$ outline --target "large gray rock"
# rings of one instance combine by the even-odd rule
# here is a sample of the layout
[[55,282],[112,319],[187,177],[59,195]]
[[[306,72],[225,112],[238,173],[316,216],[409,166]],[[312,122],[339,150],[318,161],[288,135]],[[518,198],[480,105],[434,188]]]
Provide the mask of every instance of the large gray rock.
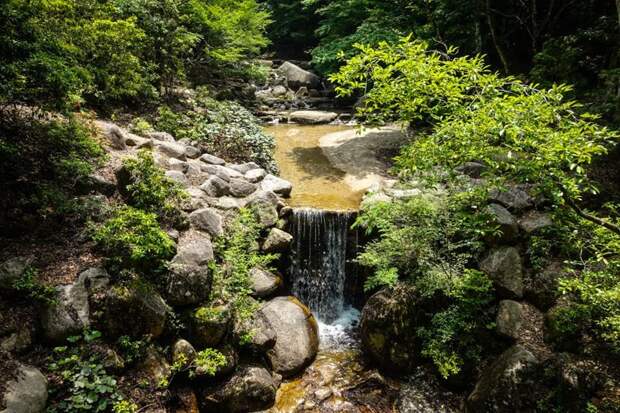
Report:
[[175,142],[175,141],[174,137],[170,134],[166,132],[161,132],[156,131],[152,132],[148,132],[146,135],[147,137],[156,141],[171,142]]
[[254,162],[245,162],[247,163],[240,164],[236,164],[228,165],[228,167],[237,171],[242,174],[245,174],[251,170],[260,169],[260,166]]
[[513,247],[500,247],[491,250],[480,264],[481,270],[489,276],[493,282],[500,296],[507,298],[522,298],[524,286],[523,279],[523,273],[521,257],[517,249]]
[[539,231],[546,227],[550,227],[554,224],[549,214],[536,211],[530,211],[519,219],[519,225],[527,234],[531,234]]
[[488,205],[485,211],[491,218],[493,225],[499,226],[500,234],[491,238],[491,242],[502,242],[507,243],[516,239],[518,235],[519,229],[518,224],[516,219],[507,209],[500,205],[493,202],[492,204]]
[[110,337],[118,337],[124,335],[135,337],[141,337],[145,335],[150,335],[154,338],[159,337],[164,331],[170,308],[153,287],[140,283],[127,286],[115,286],[111,288],[96,302],[98,311],[100,328]]
[[201,307],[191,312],[189,316],[189,324],[191,343],[198,349],[203,349],[207,347],[215,347],[219,346],[224,338],[228,333],[232,326],[232,315],[230,309],[225,306],[219,306],[217,307]]
[[42,310],[41,319],[41,323],[44,335],[49,340],[56,342],[62,342],[68,337],[79,332],[90,325],[90,307],[89,300],[91,294],[103,291],[108,287],[110,279],[106,271],[101,268],[91,268],[81,273],[77,280],[73,284],[57,287],[57,297],[56,301],[45,306]]
[[223,233],[223,225],[222,218],[215,209],[209,208],[204,208],[193,212],[189,215],[189,219],[192,225],[197,229],[205,231],[213,237],[220,237]]
[[320,78],[316,75],[290,62],[285,62],[277,69],[287,80],[288,87],[294,90],[297,90],[302,87],[305,87],[309,89],[319,89],[321,85]]
[[289,121],[292,122],[302,124],[325,124],[333,122],[338,116],[338,114],[334,112],[330,112],[311,110],[293,111],[289,116]]
[[496,319],[496,329],[499,334],[508,338],[517,339],[519,335],[523,321],[523,308],[521,303],[511,300],[502,300],[499,304],[498,313]]
[[0,264],[0,289],[12,290],[15,282],[19,280],[26,270],[32,263],[33,259],[29,257],[13,257],[6,260]]
[[292,190],[292,184],[284,179],[278,177],[271,174],[269,174],[261,181],[260,186],[263,191],[270,191],[275,193],[284,197],[289,197]]
[[215,175],[208,178],[200,187],[201,190],[205,192],[208,196],[213,197],[220,197],[229,194],[229,186],[228,182],[221,178]]
[[242,178],[243,174],[233,169],[221,165],[203,164],[201,167],[202,171],[207,173],[211,175],[215,175],[228,182],[233,178]]
[[547,310],[554,305],[559,295],[558,285],[561,278],[568,278],[574,275],[572,271],[567,270],[567,266],[561,259],[555,259],[550,262],[541,270],[532,272],[526,279],[524,293],[527,299],[542,310]]
[[244,174],[245,179],[252,183],[257,183],[264,179],[267,174],[267,173],[264,169],[260,168],[258,169],[254,169],[247,172]]
[[169,273],[166,279],[166,298],[170,304],[181,306],[196,304],[203,302],[208,299],[211,291],[212,283],[212,274],[208,265],[198,265],[192,264],[188,265],[172,263],[169,267]]
[[520,345],[515,345],[507,350],[494,362],[482,372],[480,379],[466,401],[466,411],[471,413],[486,412],[522,412],[535,411],[537,401],[531,397],[534,393],[528,376],[539,364],[537,358],[530,352]]
[[108,140],[110,144],[114,149],[123,150],[127,147],[125,142],[126,138],[126,132],[114,123],[98,120],[94,122],[99,129],[104,137]]
[[189,186],[189,181],[183,172],[176,170],[169,170],[165,171],[165,176],[174,181],[180,184],[185,187]]
[[400,284],[392,289],[383,289],[372,296],[364,306],[360,323],[360,331],[363,349],[383,370],[398,374],[411,372],[417,360],[416,333],[419,318],[416,307],[418,300],[414,287],[404,284]]
[[278,221],[279,217],[277,207],[279,201],[277,195],[271,191],[258,191],[250,196],[248,199],[247,206],[251,208],[258,222],[265,227],[270,227],[275,225]]
[[160,141],[156,141],[155,143],[158,151],[170,157],[185,161],[187,157],[186,154],[186,146],[180,143]]
[[210,237],[203,233],[195,230],[190,229],[190,230],[182,234],[177,247],[177,255],[172,259],[171,264],[176,265],[198,266],[207,264],[214,259],[214,255],[213,248]]
[[298,373],[313,361],[318,351],[318,325],[311,312],[294,297],[276,297],[265,304],[260,310],[276,333],[276,342],[274,347],[267,352],[268,356],[274,371],[285,377],[289,377]]
[[229,185],[229,191],[231,195],[238,198],[242,198],[246,197],[250,195],[257,190],[257,186],[249,182],[244,179],[238,178],[231,178]]
[[222,159],[216,156],[209,154],[203,154],[199,159],[207,164],[214,165],[224,165],[226,162]]
[[236,319],[233,330],[235,341],[241,344],[242,343],[247,346],[253,351],[265,353],[272,348],[273,348],[276,342],[276,333],[269,321],[263,313],[259,311],[254,313],[251,318],[242,320]]
[[224,383],[218,386],[202,388],[200,400],[201,406],[204,411],[211,412],[222,412],[241,413],[257,411],[266,409],[270,407],[274,404],[279,383],[273,377],[268,370],[261,366],[246,365],[240,366],[232,377]]
[[6,408],[0,413],[39,413],[43,412],[46,406],[48,394],[47,387],[47,381],[45,377],[39,370],[34,367],[23,365],[18,365],[15,378],[8,383],[3,396]]
[[184,174],[188,171],[189,167],[189,163],[175,158],[169,158],[168,163],[167,161],[168,165],[167,169],[169,170],[178,171]]
[[277,228],[272,228],[264,242],[262,247],[263,251],[270,253],[277,252],[283,252],[288,250],[293,239],[293,236],[290,234]]
[[252,268],[249,274],[252,285],[253,294],[252,295],[259,298],[267,298],[273,295],[279,288],[282,284],[282,279],[278,276],[268,271],[258,268]]
[[489,199],[493,202],[499,203],[511,210],[517,212],[534,207],[534,199],[524,190],[516,186],[511,186],[504,189],[495,189],[489,192]]

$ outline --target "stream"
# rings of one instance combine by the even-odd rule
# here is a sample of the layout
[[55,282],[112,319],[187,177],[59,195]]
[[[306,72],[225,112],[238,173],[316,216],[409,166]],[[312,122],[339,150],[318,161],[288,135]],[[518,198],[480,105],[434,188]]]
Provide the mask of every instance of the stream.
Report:
[[456,407],[444,400],[450,400],[450,394],[443,394],[424,370],[402,381],[386,377],[367,363],[362,354],[357,330],[360,318],[359,303],[355,298],[360,296],[357,267],[353,261],[359,250],[358,231],[350,229],[365,191],[347,181],[345,172],[333,166],[319,143],[324,136],[354,129],[346,126],[305,126],[286,124],[266,127],[266,131],[276,138],[276,160],[280,168],[280,175],[294,185],[289,205],[294,208],[289,228],[294,238],[288,276],[291,292],[310,308],[318,321],[320,343],[319,352],[315,360],[299,377],[284,382],[278,391],[276,404],[268,413],[288,413],[307,412],[326,413],[345,412],[349,413],[412,412],[454,412]]

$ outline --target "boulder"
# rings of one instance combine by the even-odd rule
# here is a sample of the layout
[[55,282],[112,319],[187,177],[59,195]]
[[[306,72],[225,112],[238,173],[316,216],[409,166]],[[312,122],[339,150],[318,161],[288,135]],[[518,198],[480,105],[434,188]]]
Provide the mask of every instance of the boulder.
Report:
[[48,395],[47,380],[45,376],[35,367],[19,364],[14,379],[7,383],[3,396],[5,408],[1,413],[42,413],[45,409]]
[[238,164],[228,165],[229,168],[233,169],[242,174],[245,174],[251,170],[260,169],[260,166],[254,162],[247,162],[242,164]]
[[249,182],[244,179],[238,178],[231,178],[229,185],[229,191],[232,196],[239,198],[243,198],[248,196],[257,190],[257,186]]
[[458,166],[455,170],[457,172],[475,179],[479,179],[486,168],[484,164],[477,162],[467,162],[462,165]]
[[156,141],[171,142],[175,142],[175,141],[174,137],[170,134],[166,132],[161,132],[156,131],[152,132],[148,132],[146,135],[147,137]]
[[278,68],[278,72],[282,74],[287,80],[288,87],[294,90],[297,90],[303,87],[310,89],[319,89],[321,85],[320,78],[316,75],[290,62],[285,62]]
[[149,346],[146,350],[144,358],[137,367],[139,377],[146,377],[153,386],[158,386],[163,380],[167,380],[171,377],[172,370],[165,356],[158,349],[153,346]]
[[185,153],[187,157],[187,158],[194,159],[198,158],[201,154],[201,150],[198,148],[194,146],[190,145],[186,145],[185,148]]
[[337,120],[338,114],[334,112],[330,112],[313,110],[302,110],[293,112],[289,116],[289,122],[304,124],[314,125],[319,124],[327,124]]
[[263,251],[270,253],[277,252],[284,252],[288,250],[293,239],[293,236],[290,234],[277,228],[272,228],[264,242],[262,247]]
[[574,274],[566,269],[566,264],[560,259],[550,261],[542,270],[532,272],[527,278],[524,293],[527,299],[542,310],[547,310],[554,305],[559,295],[558,286],[560,279],[569,277]]
[[270,191],[275,193],[284,197],[289,197],[291,193],[292,189],[292,184],[285,180],[271,174],[269,174],[261,181],[260,186],[263,191]]
[[113,195],[117,187],[116,182],[103,176],[102,174],[94,173],[89,175],[86,181],[85,186],[87,191],[93,191],[104,195],[109,196]]
[[189,163],[175,158],[169,158],[168,162],[168,166],[167,169],[170,170],[174,171],[178,171],[184,174],[188,171],[189,167]]
[[539,212],[537,211],[531,211],[522,216],[519,220],[519,225],[523,231],[529,234],[535,233],[546,227],[551,227],[553,224],[551,217],[548,213]]
[[210,197],[220,197],[229,194],[229,186],[228,182],[219,177],[214,175],[208,178],[199,188]]
[[165,171],[165,176],[178,183],[185,187],[189,186],[189,182],[187,178],[183,172],[176,170],[169,170]]
[[201,232],[190,229],[190,230],[182,234],[178,243],[176,256],[171,260],[171,264],[176,265],[198,266],[207,264],[214,259],[213,247],[209,236]]
[[276,333],[269,321],[263,313],[259,311],[253,314],[251,318],[242,320],[236,319],[233,328],[233,334],[236,342],[245,346],[249,347],[249,349],[256,352],[265,353],[274,347],[276,340]]
[[404,284],[400,284],[391,289],[384,289],[376,293],[368,300],[363,309],[360,324],[360,332],[363,349],[370,358],[379,365],[381,369],[391,373],[401,374],[411,372],[417,360],[416,333],[419,318],[417,306],[418,298],[414,287]]
[[90,325],[90,306],[89,302],[91,294],[103,291],[108,287],[110,281],[109,276],[105,270],[100,268],[91,268],[81,273],[75,283],[70,285],[60,286],[56,288],[57,292],[56,302],[46,305],[42,310],[41,319],[41,323],[44,335],[48,340],[56,342],[62,342],[68,337],[77,333]]
[[226,162],[222,159],[216,156],[208,154],[203,154],[199,159],[207,164],[214,165],[221,165],[223,166]]
[[223,233],[223,225],[222,218],[215,209],[209,208],[205,208],[192,212],[189,216],[190,224],[199,230],[205,231],[213,237],[220,237]]
[[271,227],[277,224],[279,217],[277,207],[279,201],[277,196],[274,192],[268,191],[259,191],[249,196],[247,204],[252,210],[258,222],[265,227]]
[[252,285],[253,294],[252,295],[259,298],[267,298],[271,296],[279,289],[282,284],[282,279],[278,276],[268,271],[258,268],[252,268],[249,273]]
[[176,158],[180,160],[186,160],[186,146],[180,143],[174,142],[157,141],[156,146],[157,150],[163,154],[173,158]]
[[217,209],[226,211],[229,210],[238,210],[244,205],[244,201],[236,198],[228,197],[222,197],[218,198],[211,198],[209,201],[209,205]]
[[516,186],[511,186],[507,188],[491,190],[489,194],[489,200],[500,204],[512,211],[519,212],[534,206],[534,199],[524,190]]
[[534,411],[538,400],[532,398],[532,383],[528,377],[539,363],[536,357],[530,352],[520,345],[515,345],[507,350],[496,360],[482,372],[480,379],[466,401],[466,412],[518,412]]
[[500,296],[504,298],[521,298],[523,295],[523,273],[521,257],[517,249],[513,247],[499,247],[491,250],[480,264],[480,269],[490,277],[494,284]]
[[267,174],[267,173],[264,169],[260,168],[258,169],[254,169],[247,172],[244,174],[245,179],[252,183],[257,183],[264,179]]
[[191,363],[195,358],[197,353],[194,347],[186,340],[182,339],[178,339],[173,345],[172,352],[172,357],[173,363],[179,363],[182,361],[185,363]]
[[126,148],[125,139],[125,131],[115,124],[99,120],[96,120],[94,123],[99,129],[104,137],[108,140],[110,144],[114,149],[123,150]]
[[12,290],[14,283],[20,279],[26,270],[33,263],[33,259],[29,257],[13,257],[6,260],[0,264],[0,289]]
[[202,171],[207,173],[211,175],[215,175],[228,182],[233,178],[242,178],[243,176],[241,173],[233,169],[223,166],[219,165],[203,164],[201,167]]
[[189,325],[191,342],[199,350],[209,347],[217,347],[228,333],[231,327],[232,315],[230,309],[224,305],[217,307],[201,307],[191,312],[189,319]]
[[125,144],[128,146],[135,147],[139,149],[144,148],[153,148],[154,144],[153,140],[149,139],[130,133],[125,133]]
[[161,296],[149,285],[136,283],[128,286],[116,286],[109,289],[97,304],[100,313],[99,324],[109,337],[118,337],[124,335],[129,335],[133,337],[141,337],[145,335],[150,335],[155,339],[163,333],[170,309]]
[[515,340],[519,337],[519,335],[523,321],[523,308],[520,303],[512,300],[502,300],[499,304],[498,313],[496,319],[496,327],[497,333],[505,337]]
[[239,367],[233,376],[225,382],[217,386],[207,387],[202,388],[200,399],[200,403],[203,410],[209,412],[220,412],[241,413],[257,411],[266,409],[274,405],[278,384],[268,370],[261,366],[249,365],[245,365]]
[[276,342],[274,347],[267,352],[273,370],[285,377],[290,377],[298,373],[313,361],[318,351],[319,340],[318,335],[318,325],[311,312],[294,297],[276,297],[265,304],[260,310],[274,330],[276,335]]
[[182,306],[196,304],[203,302],[208,299],[211,291],[212,281],[212,274],[208,265],[201,265],[191,264],[187,265],[181,264],[170,264],[168,277],[166,279],[166,298],[171,304]]
[[281,97],[286,95],[288,90],[287,89],[287,88],[281,85],[276,85],[278,86],[274,86],[271,91],[271,95],[274,97]]
[[500,231],[498,235],[491,237],[490,242],[507,243],[516,239],[519,233],[519,229],[516,218],[504,207],[496,203],[492,203],[486,207],[485,212],[490,216],[492,224],[498,226]]

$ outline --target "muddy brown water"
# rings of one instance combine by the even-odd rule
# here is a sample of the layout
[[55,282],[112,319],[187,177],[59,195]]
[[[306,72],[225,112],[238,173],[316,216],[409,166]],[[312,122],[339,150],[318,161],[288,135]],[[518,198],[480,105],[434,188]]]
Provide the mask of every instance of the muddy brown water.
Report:
[[329,210],[357,210],[365,191],[353,190],[344,180],[345,172],[333,167],[319,145],[320,138],[331,133],[354,129],[353,127],[340,125],[326,125],[308,126],[292,124],[277,125],[268,126],[264,129],[276,139],[276,145],[275,158],[280,168],[280,176],[289,181],[293,184],[293,191],[288,202],[291,207],[308,207]]

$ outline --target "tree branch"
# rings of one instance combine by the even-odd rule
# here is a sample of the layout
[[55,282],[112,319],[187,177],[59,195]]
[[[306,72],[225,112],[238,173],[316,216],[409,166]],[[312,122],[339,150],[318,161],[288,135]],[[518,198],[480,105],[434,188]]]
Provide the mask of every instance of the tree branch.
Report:
[[620,235],[620,227],[611,223],[611,222],[605,220],[590,214],[581,209],[566,193],[566,191],[563,191],[563,197],[568,206],[572,208],[577,215],[589,221],[605,228],[619,235]]

